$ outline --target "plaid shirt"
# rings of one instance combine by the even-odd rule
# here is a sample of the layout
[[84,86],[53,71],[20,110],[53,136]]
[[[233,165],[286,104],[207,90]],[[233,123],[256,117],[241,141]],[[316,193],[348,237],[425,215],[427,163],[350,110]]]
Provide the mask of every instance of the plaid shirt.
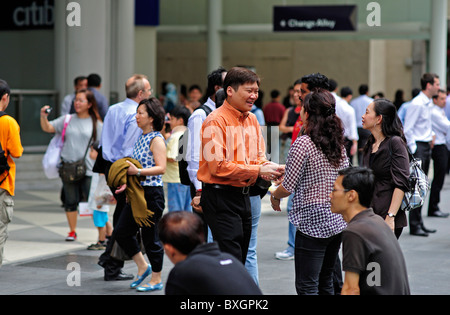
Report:
[[334,183],[338,175],[338,170],[348,167],[349,163],[344,148],[342,150],[342,157],[340,165],[338,168],[331,165],[326,157],[320,149],[318,149],[309,136],[301,136],[293,143],[289,152],[286,168],[285,178],[282,185],[289,193],[294,193],[292,210],[289,213],[289,219],[291,223],[297,227],[300,232],[315,238],[328,238],[341,232],[346,227],[346,223],[343,219],[341,215],[332,213],[330,209],[330,194],[333,188]]

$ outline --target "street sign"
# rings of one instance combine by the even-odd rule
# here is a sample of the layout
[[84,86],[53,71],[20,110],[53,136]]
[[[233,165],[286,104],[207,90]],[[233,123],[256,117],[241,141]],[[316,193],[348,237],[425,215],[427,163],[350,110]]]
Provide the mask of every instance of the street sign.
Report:
[[333,6],[274,6],[273,23],[274,32],[322,32],[345,31],[356,31],[357,27],[357,5],[337,5]]

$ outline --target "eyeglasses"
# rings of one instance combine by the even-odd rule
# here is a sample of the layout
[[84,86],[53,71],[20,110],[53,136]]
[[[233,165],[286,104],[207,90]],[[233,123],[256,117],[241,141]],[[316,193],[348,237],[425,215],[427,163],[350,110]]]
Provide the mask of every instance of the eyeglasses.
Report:
[[347,189],[342,190],[336,189],[332,189],[332,192],[336,192],[339,191],[344,192],[348,192],[351,190]]

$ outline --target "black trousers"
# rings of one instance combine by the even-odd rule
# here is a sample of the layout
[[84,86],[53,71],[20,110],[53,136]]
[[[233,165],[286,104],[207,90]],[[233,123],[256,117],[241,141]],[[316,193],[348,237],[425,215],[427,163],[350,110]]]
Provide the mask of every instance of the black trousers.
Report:
[[428,215],[431,215],[435,212],[439,210],[440,195],[444,182],[447,171],[448,163],[448,150],[446,144],[442,145],[436,145],[432,150],[432,157],[434,164],[434,177],[431,186],[429,202],[428,211]]
[[158,224],[163,213],[165,204],[163,187],[153,187],[143,186],[148,209],[154,212],[154,214],[151,220],[154,224],[150,227],[144,226],[140,228],[134,219],[132,211],[131,204],[128,203],[122,211],[119,221],[114,229],[117,242],[129,257],[132,257],[141,251],[140,245],[136,237],[137,233],[140,229],[145,250],[150,263],[154,272],[159,272],[162,270],[163,262],[164,250],[160,242],[158,232]]
[[220,249],[225,252],[229,253],[245,264],[252,230],[252,224],[251,207],[249,194],[242,194],[242,188],[237,188],[228,190],[215,188],[210,185],[205,184],[202,191],[201,204],[205,219],[212,232],[213,239],[218,242]]
[[[428,174],[431,157],[431,145],[427,142],[416,142],[417,146],[417,149],[414,155],[416,159],[420,159],[422,163],[422,170],[427,174]],[[423,228],[422,207],[420,207],[409,211],[409,218],[410,232],[414,232],[418,229]]]

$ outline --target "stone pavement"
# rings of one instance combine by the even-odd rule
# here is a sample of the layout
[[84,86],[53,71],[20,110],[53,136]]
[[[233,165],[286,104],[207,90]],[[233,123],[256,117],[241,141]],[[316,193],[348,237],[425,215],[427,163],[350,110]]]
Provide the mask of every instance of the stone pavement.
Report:
[[[10,235],[6,244],[4,265],[0,269],[0,295],[163,295],[164,291],[141,293],[129,289],[129,281],[104,282],[103,277],[103,269],[96,264],[101,251],[87,251],[87,246],[97,240],[97,232],[90,217],[80,217],[77,231],[79,239],[75,242],[64,242],[68,230],[66,218],[59,199],[59,189],[27,190],[17,191],[15,198],[15,208],[13,221],[9,226]],[[399,240],[406,259],[412,295],[445,295],[450,293],[450,219],[430,218],[424,216],[426,227],[438,229],[437,233],[426,237],[410,236],[407,228]],[[279,261],[274,258],[274,252],[285,249],[287,238],[287,220],[286,211],[277,214],[271,210],[268,195],[263,200],[262,212],[258,232],[258,252],[260,287],[265,295],[295,295],[294,278],[294,261]],[[448,177],[441,198],[441,208],[445,213],[450,211],[450,181]],[[70,280],[75,278],[70,277],[72,270],[67,268],[71,262],[77,263],[81,273],[79,285],[71,286]],[[173,264],[165,257],[162,277],[164,283]],[[127,273],[136,274],[136,268],[133,262],[126,262],[124,269]],[[422,212],[426,213],[426,205]]]

